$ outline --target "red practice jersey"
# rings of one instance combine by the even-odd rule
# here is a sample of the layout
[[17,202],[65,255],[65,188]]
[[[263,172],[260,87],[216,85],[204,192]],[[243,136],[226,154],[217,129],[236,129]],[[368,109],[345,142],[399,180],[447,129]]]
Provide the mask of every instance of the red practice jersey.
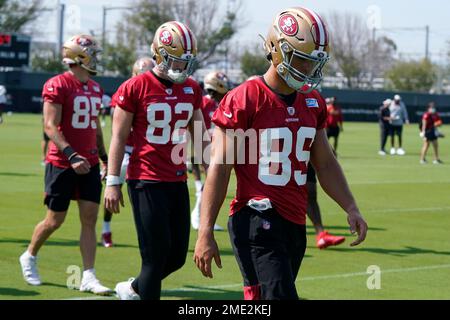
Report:
[[[126,146],[131,147],[133,147],[133,131],[131,130],[128,137],[126,142]],[[113,110],[117,105],[116,97],[117,93],[117,92],[112,96],[110,105],[113,115],[114,110]]]
[[[103,91],[99,84],[90,79],[86,84],[80,81],[73,75],[69,71],[48,80],[44,85],[42,95],[44,102],[59,104],[62,106],[62,110],[61,121],[58,128],[72,148],[82,156],[87,158],[92,166],[99,164],[96,133],[97,129],[97,120],[102,102]],[[56,146],[52,141],[50,141],[46,161],[58,167],[65,168],[70,168],[70,163],[67,158]]]
[[327,108],[328,115],[327,118],[327,126],[335,128],[339,126],[339,124],[342,124],[343,120],[342,111],[340,107],[333,105],[328,105]]
[[[310,157],[310,149],[315,138],[316,132],[326,127],[326,106],[324,100],[317,91],[307,94],[298,93],[295,101],[292,106],[288,106],[283,100],[267,87],[261,78],[246,82],[228,94],[221,103],[213,118],[213,122],[219,127],[226,129],[240,129],[244,130],[253,129],[257,131],[257,163],[235,164],[234,168],[237,176],[237,194],[231,205],[231,214],[236,213],[248,204],[250,200],[270,199],[272,205],[282,217],[294,223],[304,225],[306,221],[307,195],[306,181],[308,164]],[[249,140],[245,139],[246,158],[248,158]]]
[[203,97],[203,101],[202,112],[204,119],[205,125],[207,130],[211,132],[213,128],[213,124],[211,120],[214,113],[218,107],[218,103],[208,95]]
[[426,122],[426,126],[425,130],[430,130],[435,128],[437,122],[442,122],[442,121],[439,115],[440,114],[435,113],[433,114],[429,112],[426,112],[423,116],[423,120],[427,121]]
[[168,182],[187,181],[185,154],[180,157],[179,150],[185,151],[186,147],[174,149],[175,147],[184,146],[186,142],[184,134],[195,110],[200,110],[202,106],[202,91],[198,83],[189,78],[184,84],[174,84],[168,88],[150,71],[126,81],[118,90],[116,100],[117,106],[126,111],[134,114],[133,127],[133,144],[134,148],[128,168],[127,176],[129,180],[144,180]]

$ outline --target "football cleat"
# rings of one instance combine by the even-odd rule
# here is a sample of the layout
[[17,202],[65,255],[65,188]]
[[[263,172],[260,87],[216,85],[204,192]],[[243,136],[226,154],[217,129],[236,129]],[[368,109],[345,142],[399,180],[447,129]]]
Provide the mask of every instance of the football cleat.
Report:
[[118,283],[115,288],[116,294],[117,297],[121,300],[140,300],[140,296],[136,293],[134,291],[132,288],[131,284],[134,280],[134,278],[131,278],[127,281]]
[[110,295],[114,293],[114,291],[102,285],[98,279],[96,278],[95,274],[88,274],[90,275],[85,275],[83,276],[80,288],[81,293],[82,292],[89,292],[98,295],[105,296]]
[[395,155],[396,153],[396,149],[395,148],[391,148],[390,151],[390,155]]
[[325,249],[330,246],[336,246],[341,244],[345,241],[345,237],[339,236],[334,236],[330,234],[326,231],[322,231],[316,238],[317,242],[317,246],[320,250]]
[[37,258],[36,256],[34,257],[30,255],[28,251],[23,254],[20,257],[19,261],[22,269],[22,273],[25,281],[30,285],[37,286],[41,285],[41,282],[37,267]]
[[397,155],[402,156],[403,156],[407,153],[403,150],[405,149],[399,148],[397,151]]
[[109,248],[113,246],[112,237],[112,233],[110,232],[106,233],[103,233],[102,236],[102,243],[104,247]]
[[[191,214],[191,224],[193,229],[197,231],[199,230],[200,220],[200,216],[198,210],[194,210]],[[215,224],[214,227],[214,231],[224,231],[225,229],[221,226],[217,224]]]

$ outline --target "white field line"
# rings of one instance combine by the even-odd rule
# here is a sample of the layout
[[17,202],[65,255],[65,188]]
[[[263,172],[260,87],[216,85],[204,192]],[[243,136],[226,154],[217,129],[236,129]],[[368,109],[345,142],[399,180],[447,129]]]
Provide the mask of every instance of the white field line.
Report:
[[430,181],[410,180],[403,180],[405,181],[399,180],[393,180],[391,181],[387,180],[385,181],[357,181],[353,182],[349,181],[349,185],[379,185],[400,184],[450,184],[450,180],[442,181]]
[[[243,286],[241,282],[238,284],[227,284],[223,285],[207,286],[199,288],[188,288],[184,287],[171,289],[162,290],[162,292],[170,293],[177,292],[208,292],[213,293],[217,290],[223,289],[238,288]],[[366,272],[355,272],[353,273],[349,273],[329,275],[318,276],[304,277],[300,278],[295,282],[309,281],[313,281],[333,279],[349,278],[353,277],[366,276],[371,275]],[[413,272],[431,270],[446,269],[450,269],[450,264],[446,264],[442,265],[436,265],[417,267],[405,268],[389,269],[385,270],[381,269],[382,274],[398,273]],[[110,299],[113,297],[81,297],[77,298],[64,299],[67,300],[93,300]]]

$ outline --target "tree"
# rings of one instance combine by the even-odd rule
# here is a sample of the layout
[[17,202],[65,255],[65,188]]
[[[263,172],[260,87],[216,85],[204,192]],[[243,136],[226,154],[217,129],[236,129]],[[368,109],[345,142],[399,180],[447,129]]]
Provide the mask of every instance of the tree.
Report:
[[128,77],[131,75],[132,67],[137,58],[136,50],[137,46],[137,34],[132,30],[128,30],[127,24],[123,23],[119,23],[117,27],[117,38],[114,44],[107,43],[103,49],[104,50],[101,63],[102,63],[106,72],[115,75],[119,75],[124,77]]
[[374,78],[383,75],[387,69],[389,69],[393,60],[393,56],[397,48],[394,42],[385,36],[377,39],[371,35],[367,26],[362,17],[348,12],[344,13],[333,11],[325,16],[331,39],[332,59],[330,63],[334,65],[329,69],[336,70],[344,75],[348,88],[355,88],[364,86],[371,87],[371,83]]
[[103,56],[104,58],[103,63],[105,70],[109,71],[115,75],[119,75],[125,77],[130,77],[132,71],[131,69],[133,65],[137,58],[135,51],[127,45],[122,44],[106,44]]
[[33,71],[43,72],[56,73],[60,73],[64,71],[65,69],[64,65],[62,63],[61,58],[52,51],[53,52],[49,55],[45,56],[39,55],[33,55],[31,59],[31,67]]
[[204,66],[214,55],[217,51],[218,47],[230,39],[236,32],[240,24],[239,13],[240,15],[241,2],[237,1],[234,6],[230,6],[223,15],[218,1],[198,0],[163,0],[157,1],[137,0],[133,2],[131,13],[125,14],[124,20],[128,24],[122,29],[127,33],[137,38],[137,46],[147,46],[148,48],[153,40],[154,33],[159,26],[166,21],[177,20],[185,23],[191,28],[197,39],[198,45],[198,67]]
[[42,0],[27,0],[23,1],[13,0],[0,0],[0,30],[3,32],[11,32],[18,33],[22,32],[24,27],[38,18],[38,16],[42,9]]
[[437,78],[435,66],[427,59],[424,59],[420,61],[399,61],[386,75],[390,81],[393,89],[400,91],[425,92],[429,92]]
[[[256,75],[263,75],[267,70],[269,66],[269,62],[264,56],[263,51],[256,48],[252,51],[246,50],[243,54],[241,58],[241,68],[243,75],[247,78]],[[253,52],[261,52],[260,54]]]

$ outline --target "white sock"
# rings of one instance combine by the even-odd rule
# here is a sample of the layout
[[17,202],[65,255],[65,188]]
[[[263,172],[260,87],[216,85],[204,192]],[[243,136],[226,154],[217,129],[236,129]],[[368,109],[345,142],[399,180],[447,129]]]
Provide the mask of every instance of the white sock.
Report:
[[29,249],[27,249],[24,254],[25,258],[29,259],[30,258],[34,259],[35,258],[37,257],[32,255],[31,254],[28,250]]
[[198,193],[202,191],[202,186],[203,188],[202,182],[200,180],[196,180],[195,183],[196,193]]
[[108,222],[104,221],[103,224],[102,230],[102,234],[109,233],[111,232],[111,222]]
[[92,269],[90,269],[83,271],[83,278],[96,277],[95,270],[93,267]]

